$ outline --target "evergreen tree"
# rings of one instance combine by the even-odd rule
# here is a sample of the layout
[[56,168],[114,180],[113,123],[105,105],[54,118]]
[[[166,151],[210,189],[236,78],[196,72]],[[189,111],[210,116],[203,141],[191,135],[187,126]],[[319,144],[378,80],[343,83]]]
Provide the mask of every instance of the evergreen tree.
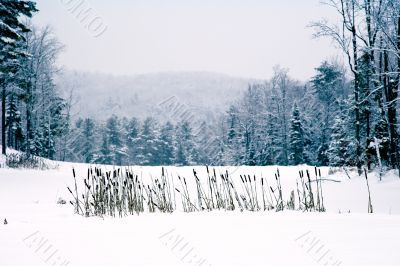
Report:
[[278,153],[279,147],[278,147],[276,142],[279,137],[279,134],[277,120],[272,114],[269,114],[266,123],[266,135],[265,146],[263,152],[262,165],[275,165],[276,163],[277,158],[276,157]]
[[342,166],[346,165],[346,156],[348,145],[346,130],[346,126],[345,121],[342,116],[336,116],[334,122],[332,130],[331,140],[328,152],[329,156],[329,161],[331,166]]
[[301,119],[299,110],[297,106],[297,104],[295,104],[293,110],[290,129],[290,158],[292,165],[296,165],[304,163],[304,136]]
[[315,111],[321,114],[321,116],[317,124],[317,130],[320,131],[319,142],[317,150],[317,165],[329,165],[329,160],[327,154],[329,147],[329,140],[331,133],[332,116],[337,110],[337,99],[344,97],[346,97],[345,91],[343,83],[344,76],[341,69],[337,65],[324,61],[316,70],[317,74],[312,78],[311,83],[316,99],[320,103]]
[[197,164],[197,152],[193,140],[192,129],[188,121],[180,121],[176,127],[176,139],[177,147],[175,159],[175,163],[180,166],[193,165]]
[[24,136],[23,133],[22,124],[21,113],[19,109],[18,103],[16,99],[16,96],[12,94],[8,103],[6,121],[6,125],[8,129],[8,146],[12,147],[17,150],[23,145]]
[[318,157],[319,153],[318,152],[318,148],[321,147],[319,141],[319,139],[321,135],[320,131],[315,126],[316,123],[314,118],[306,117],[308,118],[303,119],[303,123],[304,149],[304,162],[305,164],[314,165],[324,165],[318,162],[322,159]]
[[138,151],[137,160],[139,165],[158,165],[158,148],[159,142],[158,137],[157,124],[154,118],[149,117],[144,120],[141,131],[138,137],[137,147]]
[[242,150],[242,140],[239,113],[239,111],[236,105],[231,105],[228,110],[226,119],[227,129],[223,128],[224,134],[227,130],[226,140],[220,148],[221,153],[223,148],[223,152],[223,156],[222,163],[229,165],[237,165],[242,163],[242,159],[243,155]]
[[85,163],[91,163],[94,161],[95,143],[95,124],[94,120],[90,118],[87,118],[83,120],[82,127],[82,136],[83,136],[81,144],[82,153],[83,159]]
[[104,129],[103,132],[102,137],[102,141],[100,149],[95,157],[95,161],[96,163],[105,164],[113,164],[114,155],[112,153],[109,143],[109,138],[107,133]]
[[128,151],[127,151],[129,158],[128,160],[129,164],[137,164],[138,146],[137,148],[138,143],[138,139],[140,131],[140,123],[138,119],[136,118],[131,118],[127,124],[125,124],[125,141]]
[[105,128],[106,133],[108,138],[108,142],[109,148],[113,157],[112,159],[112,163],[118,165],[122,165],[122,164],[125,160],[127,155],[126,151],[126,147],[124,145],[122,141],[121,135],[121,131],[119,119],[114,115],[107,120]]
[[174,126],[169,122],[167,122],[161,129],[160,133],[159,144],[158,154],[159,160],[159,164],[162,165],[172,165],[174,161]]
[[1,94],[2,116],[2,124],[1,128],[2,132],[2,154],[6,154],[6,107],[7,91],[8,85],[14,81],[14,76],[17,72],[20,66],[20,59],[28,54],[26,52],[21,42],[24,40],[23,33],[30,30],[22,23],[18,20],[22,16],[31,17],[33,13],[37,11],[35,3],[30,1],[10,0],[0,0],[0,84]]
[[325,130],[322,131],[324,131],[321,135],[320,140],[320,144],[317,151],[317,161],[319,166],[325,166],[329,165],[329,155],[328,157],[329,143],[328,136],[325,132]]

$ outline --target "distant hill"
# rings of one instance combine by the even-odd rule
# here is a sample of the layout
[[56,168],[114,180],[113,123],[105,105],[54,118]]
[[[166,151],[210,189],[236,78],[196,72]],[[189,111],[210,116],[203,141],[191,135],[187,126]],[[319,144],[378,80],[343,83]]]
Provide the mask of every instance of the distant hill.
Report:
[[172,116],[176,116],[175,111],[166,109],[179,106],[181,110],[189,110],[197,115],[212,118],[216,115],[227,110],[229,104],[239,97],[246,88],[251,80],[249,79],[236,78],[221,74],[206,72],[171,72],[148,74],[132,76],[116,76],[104,74],[70,71],[66,71],[59,78],[57,82],[65,97],[69,98],[71,89],[73,89],[72,97],[74,103],[72,113],[84,117],[88,116],[100,119],[105,119],[114,114],[121,116],[142,118],[150,115],[155,117],[169,120]]

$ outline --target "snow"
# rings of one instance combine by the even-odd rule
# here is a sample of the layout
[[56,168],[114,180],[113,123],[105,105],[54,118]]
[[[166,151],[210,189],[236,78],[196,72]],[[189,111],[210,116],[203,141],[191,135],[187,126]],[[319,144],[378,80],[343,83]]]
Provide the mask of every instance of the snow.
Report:
[[[341,170],[328,177],[328,168],[322,168],[323,176],[340,182],[327,181],[323,183],[324,200],[328,213],[305,213],[296,211],[272,212],[226,212],[222,211],[191,213],[175,212],[171,214],[143,214],[121,218],[82,217],[73,213],[73,208],[70,204],[63,205],[57,204],[58,199],[72,200],[66,187],[72,185],[72,167],[76,168],[77,176],[86,177],[87,165],[81,164],[58,163],[60,168],[45,171],[0,168],[0,257],[2,266],[39,265],[235,265],[345,265],[356,266],[399,265],[400,259],[398,240],[400,236],[400,180],[394,172],[388,172],[380,183],[377,174],[371,172],[369,179],[374,214],[367,214],[368,194],[364,176],[358,177],[355,171],[350,171],[351,179]],[[234,180],[243,173],[266,177],[272,186],[276,167],[228,167]],[[288,199],[290,190],[294,189],[298,170],[312,167],[300,166],[296,167],[280,167],[284,198]],[[179,174],[192,181],[192,167],[166,167],[167,172],[175,177]],[[161,167],[133,167],[134,171],[143,175],[143,179],[161,174]],[[206,168],[195,167],[199,177],[204,176]],[[4,217],[9,222],[3,226]],[[224,171],[222,166],[216,171]]]
[[5,43],[7,44],[11,44],[15,43],[15,40],[8,37],[1,37],[0,39]]
[[[6,163],[6,156],[2,154],[0,154],[0,168],[5,167]],[[1,149],[1,145],[0,147]]]

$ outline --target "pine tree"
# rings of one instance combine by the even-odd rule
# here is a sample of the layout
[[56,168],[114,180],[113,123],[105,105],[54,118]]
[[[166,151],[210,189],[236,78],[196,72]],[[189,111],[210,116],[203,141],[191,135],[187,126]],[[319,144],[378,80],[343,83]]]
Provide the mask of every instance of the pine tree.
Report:
[[329,141],[327,138],[329,137],[326,132],[326,130],[323,130],[323,132],[321,135],[320,139],[320,143],[319,147],[317,151],[317,157],[318,165],[321,166],[325,166],[329,165],[329,158],[328,153],[329,145]]
[[319,128],[316,129],[320,132],[318,139],[319,141],[317,152],[317,165],[329,165],[329,160],[327,153],[329,146],[329,140],[331,133],[332,116],[337,110],[337,99],[341,98],[346,96],[343,83],[344,76],[341,69],[335,64],[323,61],[320,66],[315,69],[317,73],[311,80],[311,84],[319,104],[316,111],[322,115],[317,124]]
[[114,155],[112,153],[109,143],[109,138],[107,133],[104,129],[102,135],[102,143],[100,149],[95,157],[95,161],[96,163],[105,164],[113,164]]
[[81,146],[83,159],[85,163],[93,163],[94,159],[95,145],[95,124],[94,120],[90,118],[87,118],[83,120],[82,125],[82,139]]
[[1,99],[2,111],[2,124],[1,128],[2,132],[2,154],[6,154],[6,110],[7,88],[9,83],[13,82],[14,76],[17,72],[20,66],[19,60],[27,54],[21,43],[24,40],[23,33],[30,30],[18,20],[22,16],[31,17],[33,13],[37,11],[35,3],[30,1],[10,0],[0,0],[0,78]]
[[169,122],[167,122],[161,129],[160,133],[159,144],[158,154],[159,160],[159,164],[162,165],[172,165],[174,161],[174,126]]
[[295,104],[293,110],[290,129],[290,158],[292,165],[296,165],[304,163],[304,137],[301,119],[299,110],[297,106],[297,104]]
[[350,141],[347,133],[348,131],[347,123],[346,118],[342,115],[337,115],[334,120],[334,123],[332,128],[332,132],[331,139],[328,152],[329,160],[329,166],[341,166],[348,165],[350,160],[348,159]]
[[188,121],[180,121],[176,127],[176,132],[177,130],[176,137],[177,149],[175,159],[175,164],[182,166],[189,165],[193,165],[197,164],[197,152],[193,140],[192,129]]
[[112,162],[113,164],[120,165],[124,162],[127,156],[126,149],[122,141],[121,134],[121,129],[119,119],[114,115],[107,120],[105,128],[106,133],[108,138],[108,142],[109,148],[113,157]]
[[16,99],[16,96],[12,94],[8,103],[6,121],[6,125],[8,128],[8,146],[13,148],[17,150],[23,145],[24,136],[23,133],[22,124],[21,113],[19,109],[18,103]]
[[158,165],[158,144],[159,146],[158,133],[157,124],[154,118],[149,117],[144,120],[139,136],[137,144],[138,152],[137,158],[138,164],[143,165]]
[[137,164],[138,146],[137,148],[140,129],[140,123],[138,119],[136,118],[131,118],[128,123],[125,124],[125,141],[128,151],[127,151],[129,159],[128,160],[129,164]]
[[242,163],[242,159],[244,155],[243,152],[241,130],[240,124],[239,111],[236,105],[231,105],[228,111],[226,119],[227,129],[223,128],[222,130],[227,131],[226,140],[220,148],[220,153],[224,147],[223,156],[223,163],[230,165],[237,165]]
[[265,146],[263,152],[262,165],[275,165],[279,148],[276,142],[279,137],[278,127],[277,120],[273,115],[269,114],[266,123],[266,135]]

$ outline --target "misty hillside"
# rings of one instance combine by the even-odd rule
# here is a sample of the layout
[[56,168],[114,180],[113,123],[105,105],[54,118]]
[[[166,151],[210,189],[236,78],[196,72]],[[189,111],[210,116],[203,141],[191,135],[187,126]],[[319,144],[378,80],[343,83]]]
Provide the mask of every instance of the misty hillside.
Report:
[[246,88],[250,80],[235,78],[225,75],[207,72],[173,72],[148,74],[133,76],[116,76],[104,74],[72,71],[66,71],[57,81],[66,98],[70,98],[72,90],[73,113],[77,116],[88,116],[99,119],[105,119],[114,114],[121,116],[142,118],[149,115],[157,117],[163,116],[168,119],[174,120],[174,113],[171,109],[166,116],[165,108],[160,113],[160,106],[167,102],[171,103],[182,110],[186,109],[199,115],[209,117],[226,110],[228,104],[237,99]]

